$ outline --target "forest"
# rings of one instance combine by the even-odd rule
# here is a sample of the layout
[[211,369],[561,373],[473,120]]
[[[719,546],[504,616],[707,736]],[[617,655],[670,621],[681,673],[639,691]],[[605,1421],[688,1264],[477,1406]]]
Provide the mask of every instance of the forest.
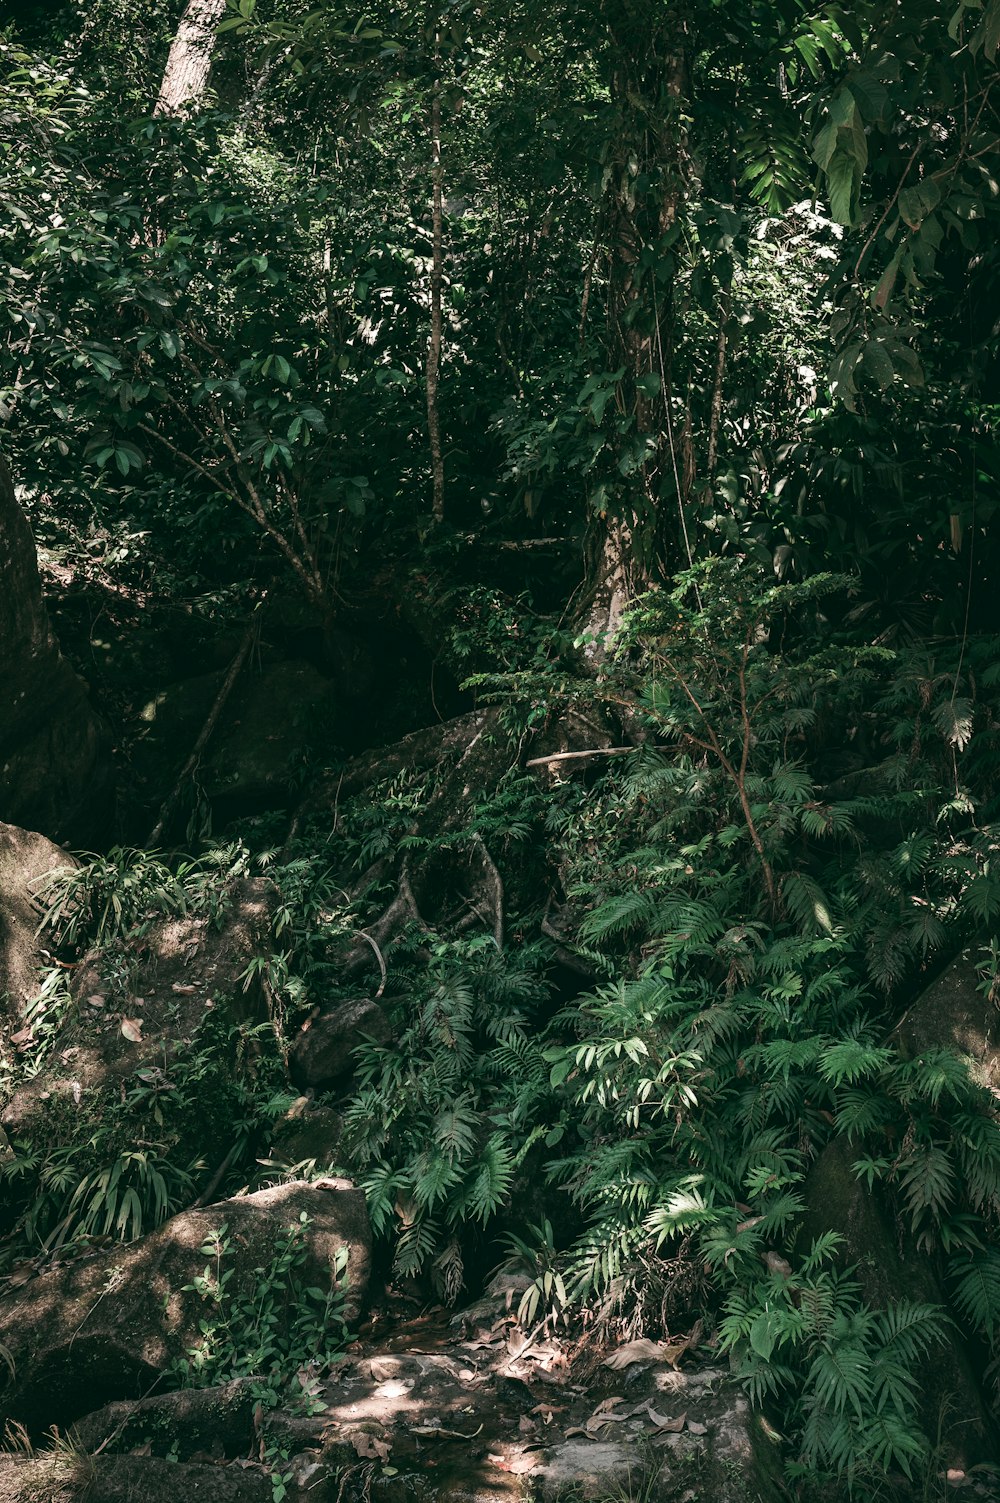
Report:
[[1000,0],[235,0],[0,0],[0,1503],[929,1503],[1000,1496]]

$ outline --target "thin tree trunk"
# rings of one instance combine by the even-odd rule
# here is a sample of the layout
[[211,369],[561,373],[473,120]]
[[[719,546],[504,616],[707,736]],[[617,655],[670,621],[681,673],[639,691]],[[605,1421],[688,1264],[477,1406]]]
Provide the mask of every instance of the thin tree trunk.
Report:
[[433,188],[432,222],[431,325],[426,365],[426,395],[429,439],[432,465],[433,495],[432,511],[435,522],[440,523],[444,518],[444,485],[445,481],[438,399],[438,392],[442,345],[443,233],[443,175],[441,147],[440,31],[435,38],[434,81],[431,108],[431,141]]
[[180,21],[171,46],[154,111],[157,116],[180,114],[183,109],[199,102],[207,87],[218,28],[226,8],[226,0],[189,0]]
[[727,335],[731,301],[729,288],[725,287],[720,298],[715,368],[710,413],[705,492],[710,492],[716,468],[723,401],[727,348]]

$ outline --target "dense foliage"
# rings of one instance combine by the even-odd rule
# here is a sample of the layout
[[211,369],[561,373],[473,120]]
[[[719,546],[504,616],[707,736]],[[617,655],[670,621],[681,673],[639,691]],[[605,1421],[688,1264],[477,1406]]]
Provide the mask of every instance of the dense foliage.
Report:
[[[527,1277],[522,1319],[567,1330],[660,1335],[703,1317],[783,1436],[791,1486],[838,1476],[859,1492],[928,1473],[936,1437],[922,1402],[921,1368],[956,1319],[989,1388],[1000,1363],[1000,1127],[991,1095],[946,1047],[906,1058],[893,1030],[904,1007],[946,960],[971,946],[989,1000],[998,998],[1000,641],[996,634],[1000,162],[996,91],[1000,0],[843,6],[799,0],[616,0],[312,9],[293,0],[238,0],[217,33],[210,91],[183,111],[152,113],[178,7],[98,0],[27,17],[1,10],[0,400],[5,446],[42,544],[78,579],[194,612],[223,636],[269,593],[331,653],[359,620],[407,624],[430,657],[433,709],[484,710],[495,774],[464,788],[459,753],[358,781],[345,756],[360,740],[337,730],[304,759],[295,811],[247,811],[191,859],[113,845],[43,895],[53,965],[29,1018],[29,1072],[41,1070],[72,1004],[64,969],[95,945],[121,965],[160,916],[196,913],[221,926],[238,883],[265,873],[276,894],[275,948],[245,975],[267,997],[266,1021],[208,1018],[167,1086],[147,1071],[99,1121],[57,1117],[45,1142],[20,1142],[2,1171],[13,1198],[4,1262],[149,1230],[205,1188],[201,1136],[235,1123],[228,1184],[237,1187],[288,1105],[287,1050],[299,1024],[357,994],[360,931],[393,1039],[359,1046],[336,1164],[363,1182],[392,1278],[451,1302],[501,1257]],[[886,1198],[907,1255],[924,1260],[952,1305],[917,1296],[875,1308],[841,1255],[836,1232],[808,1233],[808,1174],[829,1143],[845,1146],[854,1177]],[[310,1293],[286,1349],[243,1311],[221,1315],[186,1378],[200,1382],[326,1353],[337,1312]],[[372,924],[402,894],[409,917],[382,952]],[[566,724],[585,726],[577,765],[541,743]],[[368,697],[410,704],[389,668]],[[261,1286],[296,1274],[291,1241]],[[195,819],[167,833],[190,845],[209,828]],[[108,678],[107,706],[134,691]]]

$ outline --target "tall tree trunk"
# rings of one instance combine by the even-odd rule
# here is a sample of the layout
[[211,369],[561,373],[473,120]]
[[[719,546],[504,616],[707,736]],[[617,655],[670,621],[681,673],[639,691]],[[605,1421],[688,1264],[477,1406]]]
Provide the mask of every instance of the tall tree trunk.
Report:
[[612,334],[611,362],[625,367],[623,393],[627,410],[634,414],[636,432],[646,443],[646,457],[636,476],[639,492],[603,519],[596,576],[584,631],[593,639],[587,654],[598,658],[611,646],[623,608],[652,583],[652,556],[668,503],[675,496],[677,523],[671,529],[678,553],[689,553],[684,502],[690,486],[684,471],[681,434],[673,431],[670,411],[672,290],[671,247],[688,184],[683,114],[687,91],[687,32],[683,3],[664,8],[659,0],[603,0],[600,15],[609,47],[607,81],[615,113],[616,134],[608,144],[609,186],[608,213],[609,311]]
[[183,109],[199,102],[207,87],[218,28],[226,8],[226,0],[189,0],[179,24],[171,46],[154,111],[157,116],[179,114]]
[[649,502],[656,505],[662,480],[674,481],[669,411],[673,287],[671,239],[688,185],[683,117],[687,86],[686,29],[682,5],[672,5],[666,15],[654,0],[611,0],[608,6],[608,31],[615,51],[609,87],[617,109],[620,132],[613,155],[612,307],[638,432],[651,440],[642,478]]
[[444,520],[444,485],[445,481],[438,397],[442,344],[443,237],[443,175],[441,140],[440,29],[435,34],[434,74],[431,107],[432,204],[432,248],[430,330],[426,367],[426,398],[433,485],[432,515],[436,523]]

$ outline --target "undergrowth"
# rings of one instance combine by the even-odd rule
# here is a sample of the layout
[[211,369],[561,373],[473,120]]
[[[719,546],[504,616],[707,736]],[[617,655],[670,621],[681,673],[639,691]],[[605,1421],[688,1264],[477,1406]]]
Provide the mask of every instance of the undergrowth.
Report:
[[[14,1240],[50,1251],[85,1235],[137,1236],[187,1200],[200,1173],[198,1112],[209,1095],[248,1145],[289,1101],[283,1068],[300,1022],[358,996],[359,976],[343,965],[408,870],[434,875],[488,858],[508,905],[500,926],[461,894],[431,922],[415,913],[384,955],[369,939],[362,990],[377,993],[393,1042],[361,1041],[348,1094],[331,1100],[344,1119],[340,1166],[365,1185],[375,1234],[392,1252],[393,1278],[452,1302],[482,1262],[503,1256],[529,1278],[520,1313],[526,1324],[607,1335],[665,1334],[702,1315],[752,1397],[778,1422],[794,1487],[833,1475],[858,1497],[874,1496],[889,1475],[920,1478],[933,1463],[922,1373],[957,1328],[995,1381],[1000,1320],[1000,1127],[992,1097],[945,1039],[910,1057],[895,1026],[908,1001],[964,946],[979,954],[985,1008],[1000,994],[995,764],[1000,722],[996,641],[886,648],[853,640],[850,579],[832,575],[778,587],[733,562],[718,562],[687,573],[635,609],[599,674],[577,679],[539,652],[472,686],[518,738],[572,708],[596,724],[627,720],[638,746],[575,777],[509,768],[470,801],[460,827],[450,816],[448,766],[400,775],[336,802],[332,821],[308,823],[279,853],[236,845],[187,861],[116,852],[57,880],[46,897],[53,951],[126,950],[165,914],[195,912],[222,923],[237,882],[264,871],[275,892],[272,947],[246,970],[266,998],[267,1022],[214,1024],[163,1077],[139,1074],[108,1118],[40,1145],[17,1145],[4,1177],[25,1187]],[[889,1206],[903,1256],[923,1259],[935,1295],[879,1303],[832,1231],[803,1236],[812,1167],[830,1144],[845,1152],[854,1180]],[[268,1296],[251,1340],[249,1308],[215,1314],[186,1380],[234,1374],[235,1330],[266,1367],[278,1307]],[[56,978],[35,1004],[40,1059],[53,1044],[69,993]],[[286,1356],[335,1320],[305,1291]],[[198,1292],[224,1305],[224,1232]],[[255,1052],[253,1029],[268,1030],[267,1065],[232,1071],[234,1051]],[[299,1252],[289,1243],[261,1288],[294,1278]]]

